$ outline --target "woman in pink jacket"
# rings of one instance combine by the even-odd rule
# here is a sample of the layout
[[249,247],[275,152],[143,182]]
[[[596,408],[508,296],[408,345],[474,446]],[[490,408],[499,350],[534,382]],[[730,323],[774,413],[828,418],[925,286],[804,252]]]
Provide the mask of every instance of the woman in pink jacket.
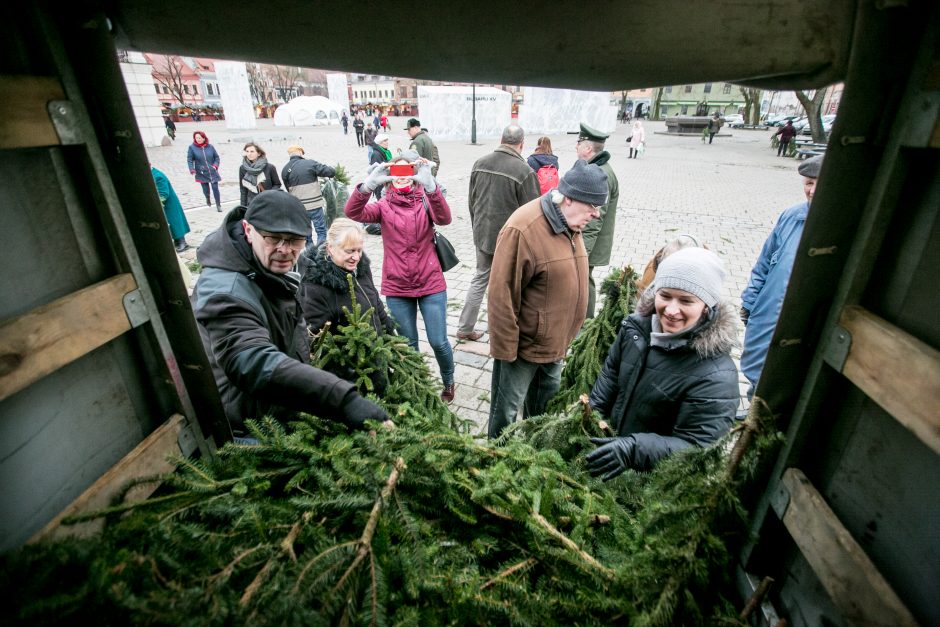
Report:
[[[402,335],[407,337],[411,346],[418,349],[417,311],[419,307],[425,323],[427,339],[434,352],[440,369],[443,386],[441,397],[447,404],[453,401],[455,392],[453,351],[446,334],[446,311],[447,301],[446,284],[433,241],[434,224],[445,225],[451,223],[451,211],[432,175],[429,163],[413,151],[407,151],[388,163],[373,164],[364,182],[355,188],[345,205],[345,214],[357,222],[382,224],[383,256],[381,291]],[[389,166],[394,164],[415,164],[414,176],[389,176]],[[387,186],[383,197],[375,202],[369,202],[372,193],[381,185]]]

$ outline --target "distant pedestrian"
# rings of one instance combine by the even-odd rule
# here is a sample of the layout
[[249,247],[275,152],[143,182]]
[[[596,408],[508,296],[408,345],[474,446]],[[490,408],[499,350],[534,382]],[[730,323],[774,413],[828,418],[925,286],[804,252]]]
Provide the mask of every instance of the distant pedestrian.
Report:
[[195,178],[196,182],[200,183],[207,205],[211,207],[210,192],[210,186],[216,203],[217,212],[221,212],[219,183],[222,179],[218,172],[220,164],[220,158],[218,152],[210,143],[204,132],[196,130],[193,134],[193,143],[188,147],[187,156],[188,169]]
[[387,132],[388,128],[388,118],[386,114],[383,114],[380,119],[381,127],[383,132]]
[[151,174],[158,193],[169,228],[175,249],[179,254],[190,248],[184,237],[191,230],[179,199],[169,180],[163,172],[151,165]]
[[360,148],[365,145],[363,139],[363,132],[365,127],[365,123],[361,113],[358,113],[353,121],[353,125],[354,131],[356,135],[357,144]]
[[640,152],[642,146],[645,150],[645,130],[641,122],[638,118],[633,124],[631,137],[629,143],[629,158],[636,158]]
[[[323,211],[325,203],[320,184],[319,177],[331,178],[335,176],[335,168],[304,157],[305,153],[302,147],[295,145],[288,147],[289,160],[282,170],[281,177],[286,190],[301,201],[314,227],[318,245],[323,243],[327,236],[326,223]],[[308,244],[312,243],[312,236],[307,236]]]
[[370,123],[368,123],[364,132],[364,142],[367,148],[367,163],[371,163],[374,149],[375,138],[378,134],[378,129]]
[[166,130],[171,139],[175,140],[176,129],[176,125],[170,117],[166,116],[164,118]]
[[344,135],[347,135],[348,133],[349,120],[347,115],[345,111],[343,111],[341,119],[341,123],[343,127]]
[[709,120],[707,129],[708,131],[709,139],[708,143],[711,144],[714,137],[719,131],[723,123],[719,113],[715,112],[712,118]]
[[245,208],[253,198],[264,191],[281,188],[281,183],[277,170],[273,164],[268,163],[265,151],[252,141],[244,145],[244,156],[238,172],[240,188],[240,205]]
[[377,132],[381,125],[380,117],[377,110],[374,113],[373,119],[372,123]]
[[775,133],[779,140],[777,156],[787,156],[790,142],[797,134],[795,127],[793,125],[792,120],[787,120],[786,124]]

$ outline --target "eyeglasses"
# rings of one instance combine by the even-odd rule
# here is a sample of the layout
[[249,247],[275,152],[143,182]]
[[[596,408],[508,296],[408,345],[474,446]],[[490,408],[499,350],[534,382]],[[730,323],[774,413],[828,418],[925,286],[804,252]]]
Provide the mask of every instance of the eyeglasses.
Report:
[[296,249],[303,248],[306,243],[306,238],[302,237],[294,238],[287,238],[275,235],[264,234],[259,231],[259,233],[265,242],[267,244],[273,248],[279,247],[282,243],[286,244],[290,247]]

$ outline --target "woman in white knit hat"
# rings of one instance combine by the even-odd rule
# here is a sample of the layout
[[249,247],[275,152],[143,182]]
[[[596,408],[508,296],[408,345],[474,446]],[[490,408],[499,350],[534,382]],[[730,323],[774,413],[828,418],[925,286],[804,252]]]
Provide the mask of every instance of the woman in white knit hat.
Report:
[[592,439],[599,447],[587,455],[588,468],[593,475],[601,475],[605,481],[614,478],[628,468],[643,471],[651,469],[658,461],[681,449],[708,445],[727,433],[733,421],[739,402],[738,373],[729,353],[737,343],[738,316],[733,305],[722,297],[722,282],[725,275],[721,261],[714,252],[701,248],[685,248],[670,255],[661,262],[652,285],[643,295],[635,313],[624,320],[590,396],[590,405],[608,419],[617,437]]

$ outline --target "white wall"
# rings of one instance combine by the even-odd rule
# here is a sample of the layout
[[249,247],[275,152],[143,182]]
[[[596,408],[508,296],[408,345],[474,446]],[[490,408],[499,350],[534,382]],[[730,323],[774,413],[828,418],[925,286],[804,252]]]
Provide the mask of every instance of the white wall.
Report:
[[329,100],[335,103],[340,110],[346,112],[348,117],[350,110],[348,84],[346,74],[336,73],[326,74]]
[[[457,140],[470,141],[474,101],[472,87],[454,86],[417,86],[418,118],[433,140]],[[479,86],[476,90],[476,118],[477,140],[496,138],[500,137],[504,128],[511,123],[511,94],[495,88]]]
[[221,97],[227,129],[256,129],[255,109],[250,90],[245,62],[221,61],[215,61],[216,73],[221,92]]
[[132,106],[143,143],[146,147],[161,146],[164,138],[169,139],[161,112],[160,100],[155,90],[151,67],[141,53],[128,51],[127,61],[119,64]]
[[600,92],[534,87],[526,86],[523,103],[519,108],[518,122],[528,134],[557,134],[571,132],[578,132],[582,122],[599,131],[609,133],[615,131],[617,107],[610,104],[610,92]]

